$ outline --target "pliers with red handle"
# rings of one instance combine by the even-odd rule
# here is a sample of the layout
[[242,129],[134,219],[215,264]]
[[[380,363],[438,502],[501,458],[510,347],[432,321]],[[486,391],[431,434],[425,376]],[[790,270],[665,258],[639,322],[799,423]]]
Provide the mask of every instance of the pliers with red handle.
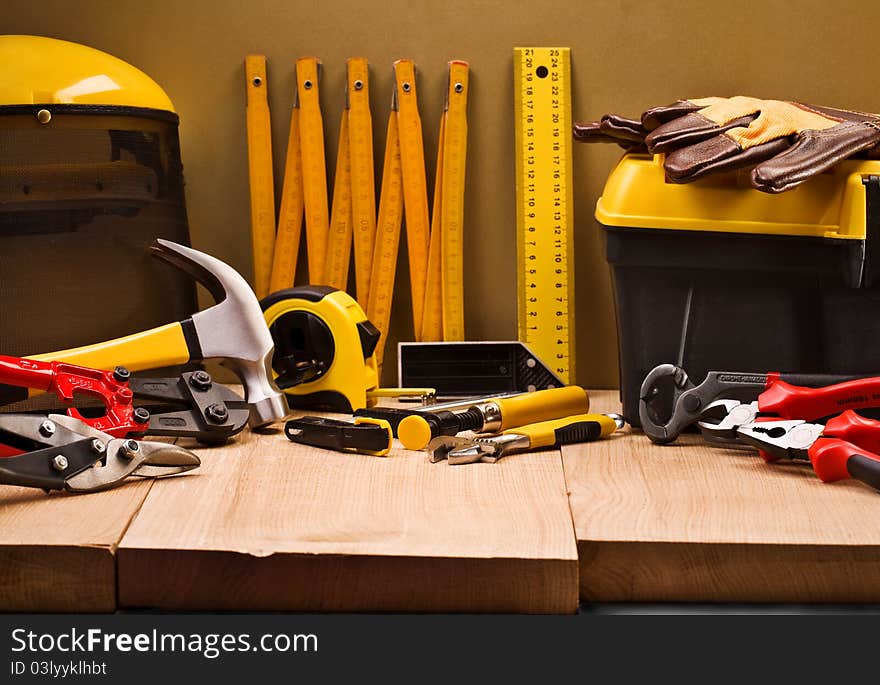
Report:
[[848,409],[823,425],[802,420],[773,420],[759,421],[740,426],[736,431],[739,438],[750,445],[757,447],[768,461],[779,459],[809,460],[817,476],[825,483],[852,478],[863,482],[880,491],[880,430],[880,421],[865,418]]
[[760,421],[763,426],[763,418],[794,419],[802,421],[814,421],[839,414],[847,410],[880,409],[880,377],[867,377],[820,387],[804,387],[791,384],[783,380],[772,380],[754,402],[743,402],[724,399],[714,402],[708,406],[698,426],[708,441],[719,443],[733,443],[742,435],[738,432],[741,427]]

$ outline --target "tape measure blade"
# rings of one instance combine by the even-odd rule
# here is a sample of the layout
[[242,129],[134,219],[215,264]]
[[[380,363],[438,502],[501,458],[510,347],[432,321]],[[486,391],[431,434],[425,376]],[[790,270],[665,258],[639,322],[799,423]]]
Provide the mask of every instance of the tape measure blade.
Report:
[[574,353],[574,293],[573,272],[574,260],[571,171],[570,48],[530,48],[514,48],[514,88],[515,96],[518,298],[518,336],[568,384],[575,378]]
[[376,195],[374,171],[372,121],[369,100],[369,68],[366,58],[352,58],[347,61],[348,134],[351,169],[352,220],[354,229],[356,290],[359,303],[365,308],[369,300],[370,282],[376,230]]
[[270,112],[267,97],[267,79],[266,58],[262,55],[247,55],[245,59],[247,106],[246,118],[248,146],[248,158],[251,216],[251,233],[254,275],[254,290],[259,298],[268,294],[273,258],[275,235],[275,211]]
[[389,115],[377,225],[377,231],[371,278],[371,294],[367,309],[367,317],[380,331],[381,336],[375,351],[377,362],[381,367],[389,327],[403,213],[402,171],[398,131],[398,122],[396,112],[392,111]]
[[351,167],[350,160],[348,111],[343,111],[341,119],[330,224],[330,230],[328,235],[327,258],[324,271],[326,284],[343,291],[347,289],[352,239],[352,222]]
[[467,143],[467,125],[466,110],[468,90],[468,63],[461,61],[449,62],[449,83],[447,95],[447,107],[444,142],[442,192],[442,250],[443,338],[448,341],[459,341],[465,339],[464,323],[463,248],[464,191]]
[[314,58],[299,58],[296,64],[298,101],[300,109],[300,137],[301,147],[309,274],[309,283],[321,285],[324,281],[323,269],[326,261],[327,239],[329,231],[329,214],[327,192],[327,181],[323,126],[319,100],[318,79],[318,60]]
[[274,251],[269,290],[273,292],[292,287],[295,279],[304,207],[302,181],[301,155],[299,135],[299,110],[294,106],[291,115],[281,202]]
[[403,181],[403,192],[414,328],[414,332],[420,331],[422,326],[429,244],[430,224],[427,195],[427,187],[422,126],[418,108],[415,65],[411,59],[401,59],[394,62],[395,81]]
[[442,206],[443,149],[445,142],[445,127],[446,115],[445,110],[441,117],[439,135],[432,210],[432,218],[423,317],[422,331],[417,331],[417,341],[441,341],[443,336],[442,303],[442,227],[441,222]]

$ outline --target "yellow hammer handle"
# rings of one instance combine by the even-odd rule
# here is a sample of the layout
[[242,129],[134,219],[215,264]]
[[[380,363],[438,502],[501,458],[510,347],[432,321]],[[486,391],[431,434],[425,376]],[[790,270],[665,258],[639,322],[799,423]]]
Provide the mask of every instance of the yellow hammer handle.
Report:
[[611,434],[617,429],[617,423],[610,417],[603,414],[581,414],[559,419],[541,422],[505,431],[505,433],[513,433],[527,436],[530,440],[530,448],[548,447],[581,442],[596,440]]
[[183,364],[190,360],[191,356],[183,330],[180,323],[176,322],[146,331],[105,342],[83,347],[30,356],[29,358],[44,361],[62,361],[77,365],[106,370],[112,370],[118,365],[124,365],[130,372]]
[[501,430],[570,416],[589,412],[589,397],[587,391],[579,386],[573,385],[564,387],[547,389],[513,397],[493,400],[501,409]]

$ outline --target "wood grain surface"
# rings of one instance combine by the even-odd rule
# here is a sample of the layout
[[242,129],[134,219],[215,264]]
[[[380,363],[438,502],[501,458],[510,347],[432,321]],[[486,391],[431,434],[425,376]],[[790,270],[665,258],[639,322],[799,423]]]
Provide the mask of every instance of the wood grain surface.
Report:
[[494,464],[455,466],[429,463],[425,454],[396,450],[384,458],[315,449],[290,443],[280,431],[270,435],[244,434],[228,447],[200,451],[203,463],[198,471],[149,497],[119,546],[119,594],[121,606],[166,609],[499,612],[574,612],[577,607],[577,554],[559,452],[513,457]]
[[[707,445],[698,435],[686,435],[670,446],[655,446],[643,434],[625,432],[602,442],[563,448],[563,459],[580,554],[580,588],[582,600],[599,601],[732,601],[864,602],[880,600],[880,499],[875,491],[855,481],[821,484],[808,464],[781,463],[767,464],[753,451],[725,449]],[[618,407],[616,390],[592,393],[593,409],[609,411]]]
[[115,550],[126,529],[145,499],[152,482],[133,480],[116,489],[100,493],[76,495],[61,493],[47,494],[38,489],[3,486],[0,490],[0,610],[36,612],[113,612],[116,608],[116,583]]

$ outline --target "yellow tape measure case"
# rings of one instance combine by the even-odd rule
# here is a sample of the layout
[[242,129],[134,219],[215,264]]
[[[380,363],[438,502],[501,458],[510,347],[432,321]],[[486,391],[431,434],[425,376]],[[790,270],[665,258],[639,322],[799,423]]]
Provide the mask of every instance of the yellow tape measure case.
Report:
[[606,229],[608,261],[612,269],[618,324],[621,392],[626,420],[638,426],[639,389],[646,374],[659,363],[678,363],[697,384],[711,370],[860,374],[880,372],[880,348],[864,342],[880,339],[880,291],[875,284],[880,234],[880,161],[850,160],[788,192],[773,196],[750,188],[746,177],[734,172],[679,185],[665,182],[662,156],[626,154],[609,176],[596,208],[596,218]]
[[349,413],[373,404],[366,392],[379,386],[375,352],[380,335],[379,331],[367,318],[359,304],[348,293],[326,286],[301,286],[273,293],[260,302],[275,345],[273,370],[280,387],[285,390],[291,407]]

